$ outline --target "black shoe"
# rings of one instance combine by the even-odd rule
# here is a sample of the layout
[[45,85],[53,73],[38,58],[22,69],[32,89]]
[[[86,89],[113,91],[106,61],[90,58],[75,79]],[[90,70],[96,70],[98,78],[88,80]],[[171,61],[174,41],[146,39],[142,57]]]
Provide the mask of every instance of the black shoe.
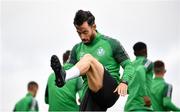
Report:
[[51,58],[51,67],[53,70],[55,74],[56,79],[55,80],[57,86],[60,87],[64,86],[65,82],[65,78],[66,74],[62,67],[60,62],[57,56],[55,55],[54,54]]

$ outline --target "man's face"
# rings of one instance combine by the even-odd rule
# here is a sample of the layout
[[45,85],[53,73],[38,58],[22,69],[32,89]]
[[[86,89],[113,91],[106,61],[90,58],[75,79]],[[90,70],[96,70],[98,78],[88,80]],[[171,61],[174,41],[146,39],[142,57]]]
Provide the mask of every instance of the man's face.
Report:
[[38,87],[36,85],[33,89],[33,96],[35,97],[37,93],[38,89]]
[[96,33],[96,26],[94,23],[92,26],[88,25],[87,21],[86,21],[80,26],[75,25],[77,32],[81,39],[83,43],[87,44],[91,42],[94,38]]

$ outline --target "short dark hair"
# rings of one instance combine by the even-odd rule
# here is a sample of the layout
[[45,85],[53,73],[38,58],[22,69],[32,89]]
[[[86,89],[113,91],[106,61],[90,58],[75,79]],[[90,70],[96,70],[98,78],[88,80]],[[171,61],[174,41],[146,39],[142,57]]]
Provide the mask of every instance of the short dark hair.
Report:
[[159,73],[163,71],[165,71],[165,65],[163,61],[159,60],[158,60],[154,62],[154,71],[155,73]]
[[33,88],[34,87],[38,87],[38,84],[34,81],[30,81],[27,86],[28,90]]
[[70,54],[70,50],[67,50],[63,55],[63,63],[67,63],[66,62],[69,58]]
[[74,20],[74,25],[80,26],[81,25],[86,21],[87,21],[88,25],[93,25],[95,22],[95,18],[91,12],[89,11],[78,10],[75,15]]
[[147,55],[147,47],[145,43],[142,42],[138,42],[134,44],[133,48],[135,56],[143,56]]

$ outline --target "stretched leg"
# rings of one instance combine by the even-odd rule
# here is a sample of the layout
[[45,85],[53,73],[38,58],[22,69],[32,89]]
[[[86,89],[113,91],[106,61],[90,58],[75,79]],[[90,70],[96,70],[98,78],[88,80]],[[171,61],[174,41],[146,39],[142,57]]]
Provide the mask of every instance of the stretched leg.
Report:
[[[85,97],[82,103],[81,110],[94,110],[92,109],[99,110],[107,110],[107,108],[111,107],[117,100],[119,96],[118,94],[113,93],[114,90],[117,86],[118,85],[115,79],[109,74],[107,70],[104,69],[103,65],[99,62],[93,57],[89,54],[87,54],[83,56],[80,61],[75,64],[74,68],[70,69],[65,72],[58,72],[53,69],[54,70],[56,75],[60,75],[62,76],[56,76],[63,79],[63,75],[67,81],[67,76],[62,74],[67,74],[67,75],[71,74],[76,74],[74,69],[75,68],[78,69],[79,76],[80,75],[86,75],[87,77],[88,84],[89,88],[89,91],[87,91],[87,101]],[[59,64],[57,61],[52,61],[56,63],[57,64],[53,64],[52,69],[54,65]],[[63,70],[59,70],[62,71],[64,71]],[[62,69],[62,67],[60,68]]]
[[[75,68],[77,68],[78,69],[80,73],[79,75],[87,75],[88,84],[90,89],[94,92],[96,92],[101,88],[103,84],[103,80],[104,70],[103,65],[100,63],[93,57],[89,54],[85,54],[77,64],[76,62]],[[73,69],[67,70],[65,73],[61,66],[60,62],[57,56],[53,55],[51,58],[51,66],[55,73],[56,77],[56,84],[58,87],[62,87],[63,86],[65,82],[66,74],[68,75],[72,74],[72,75],[77,73],[74,73],[74,69],[72,70]]]
[[80,73],[81,75],[86,74],[89,88],[86,92],[85,96],[81,104],[80,109],[82,111],[105,111],[115,103],[119,97],[119,95],[113,92],[118,85],[117,81],[116,81],[106,69],[104,69],[103,65],[99,62],[95,58],[88,54],[87,54],[75,65],[80,71]]
[[99,62],[93,57],[89,54],[85,54],[87,55],[84,55],[81,59],[75,66],[80,70],[80,74],[82,75],[86,75],[87,77],[88,83],[88,87],[89,87],[91,91],[96,92],[100,89],[101,89],[103,85],[103,81],[104,69],[103,65]]

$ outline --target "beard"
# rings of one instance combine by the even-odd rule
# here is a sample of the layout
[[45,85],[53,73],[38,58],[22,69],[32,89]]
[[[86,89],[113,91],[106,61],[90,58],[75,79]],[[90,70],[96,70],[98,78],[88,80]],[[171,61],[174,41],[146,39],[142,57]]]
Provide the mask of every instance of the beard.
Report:
[[95,37],[92,36],[90,39],[91,40],[86,41],[88,40],[83,40],[83,43],[86,45],[88,45],[92,43]]
[[93,33],[92,33],[89,40],[82,40],[82,42],[86,45],[87,45],[91,44],[94,39],[96,35]]

